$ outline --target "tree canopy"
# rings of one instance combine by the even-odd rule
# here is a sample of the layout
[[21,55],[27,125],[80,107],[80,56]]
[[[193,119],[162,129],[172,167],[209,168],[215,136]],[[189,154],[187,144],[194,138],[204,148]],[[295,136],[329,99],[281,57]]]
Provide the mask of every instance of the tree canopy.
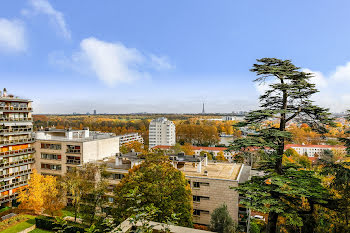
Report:
[[[118,185],[115,191],[115,203],[116,207],[115,212],[116,217],[121,221],[126,219],[133,213],[132,209],[135,208],[141,209],[152,205],[158,210],[155,214],[153,220],[159,222],[166,222],[175,213],[178,217],[178,224],[184,226],[192,226],[192,197],[190,187],[183,173],[174,168],[166,157],[153,155],[149,155],[143,163],[137,166],[134,166]],[[138,199],[133,198],[129,198],[130,194],[130,190],[133,190],[134,196],[138,196]]]

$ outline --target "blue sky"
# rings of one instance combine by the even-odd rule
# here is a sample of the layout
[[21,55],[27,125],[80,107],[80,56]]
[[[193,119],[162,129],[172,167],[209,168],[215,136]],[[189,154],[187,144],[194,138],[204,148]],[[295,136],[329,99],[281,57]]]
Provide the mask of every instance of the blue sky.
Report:
[[257,105],[257,97],[265,87],[253,84],[254,74],[248,71],[257,58],[274,57],[291,60],[297,65],[315,74],[314,82],[321,91],[315,98],[315,102],[336,112],[350,108],[350,25],[350,1],[344,0],[285,1],[275,0],[264,1],[256,0],[245,1],[219,0],[180,0],[174,1],[154,0],[142,1],[132,0],[124,1],[108,0],[100,1],[24,0],[20,1],[2,1],[0,8],[0,87],[6,87],[10,92],[20,96],[33,99],[36,113],[53,113],[92,112],[95,108],[98,112],[115,113],[144,112],[200,112],[204,100],[207,112],[227,112],[254,109]]

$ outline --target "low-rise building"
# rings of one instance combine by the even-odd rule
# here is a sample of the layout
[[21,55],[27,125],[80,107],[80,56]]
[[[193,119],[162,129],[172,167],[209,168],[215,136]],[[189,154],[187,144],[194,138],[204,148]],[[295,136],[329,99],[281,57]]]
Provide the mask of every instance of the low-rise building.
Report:
[[294,149],[298,154],[302,155],[306,155],[309,157],[318,157],[323,154],[324,151],[327,150],[338,150],[343,153],[347,152],[346,151],[346,147],[345,146],[337,145],[310,145],[292,144],[288,144],[286,145],[285,146],[285,150],[289,149],[290,148]]
[[113,134],[107,133],[103,133],[91,131],[87,128],[83,130],[72,130],[56,129],[48,129],[36,132],[35,137],[36,137],[35,148],[36,152],[35,155],[36,161],[35,166],[38,172],[42,174],[53,175],[63,175],[70,169],[84,163],[104,159],[113,156],[117,153],[119,153],[119,138]]
[[[174,167],[183,172],[188,181],[191,186],[193,197],[194,218],[193,221],[195,224],[206,225],[206,226],[210,225],[210,217],[212,212],[226,202],[231,217],[245,227],[246,221],[247,210],[243,208],[239,207],[239,194],[230,187],[237,187],[242,182],[246,181],[250,175],[250,167],[242,164],[230,163],[218,163],[208,162],[207,157],[197,156],[187,156],[179,154],[181,155],[170,156],[170,159]],[[107,172],[110,173],[110,185],[117,185],[126,173],[127,174],[129,169],[142,162],[135,152],[124,155],[117,155],[114,162],[110,160],[107,164]]]

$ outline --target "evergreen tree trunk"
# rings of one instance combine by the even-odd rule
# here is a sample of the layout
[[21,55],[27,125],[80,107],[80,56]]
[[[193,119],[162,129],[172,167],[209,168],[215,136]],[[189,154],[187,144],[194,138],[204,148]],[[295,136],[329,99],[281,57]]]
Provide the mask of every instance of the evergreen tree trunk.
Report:
[[278,214],[274,212],[270,212],[268,217],[268,221],[267,225],[266,230],[267,233],[276,233],[277,231],[277,223],[276,225],[278,218]]

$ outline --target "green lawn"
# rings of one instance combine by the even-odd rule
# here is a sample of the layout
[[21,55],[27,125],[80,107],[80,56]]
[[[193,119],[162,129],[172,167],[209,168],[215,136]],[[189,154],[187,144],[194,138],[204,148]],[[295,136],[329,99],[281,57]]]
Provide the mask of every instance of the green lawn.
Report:
[[[63,209],[62,211],[63,217],[69,216],[74,217],[74,212],[72,211],[68,208],[67,209]],[[81,217],[80,216],[78,212],[77,218]]]
[[54,231],[51,231],[45,230],[37,228],[34,230],[29,232],[32,233],[50,233]]
[[30,227],[35,224],[35,216],[27,215],[29,219],[28,220],[17,224],[13,226],[2,231],[0,231],[0,233],[16,233],[26,229]]

